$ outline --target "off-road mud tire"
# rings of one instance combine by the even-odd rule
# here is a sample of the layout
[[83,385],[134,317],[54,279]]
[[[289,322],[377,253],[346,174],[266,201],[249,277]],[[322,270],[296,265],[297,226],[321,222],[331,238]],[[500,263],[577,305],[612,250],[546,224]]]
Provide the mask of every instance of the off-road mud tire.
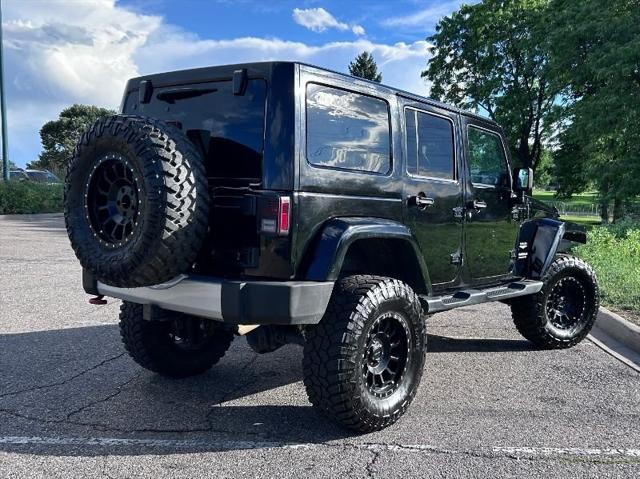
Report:
[[162,375],[175,378],[183,378],[203,373],[219,362],[229,348],[234,338],[234,333],[229,329],[216,325],[213,320],[203,319],[203,325],[210,327],[213,333],[197,348],[186,349],[177,346],[171,336],[173,322],[192,320],[197,318],[185,314],[168,311],[162,311],[163,317],[155,318],[151,321],[143,318],[143,307],[139,304],[124,301],[121,306],[119,327],[122,340],[127,351],[134,361],[144,368]]
[[[97,121],[79,140],[69,164],[65,185],[65,222],[71,244],[82,266],[92,272],[100,282],[119,287],[137,287],[162,283],[190,270],[202,245],[208,226],[209,197],[207,179],[201,155],[193,143],[177,128],[161,121],[137,116],[115,115]],[[133,178],[129,189],[136,198],[135,224],[122,242],[101,237],[100,227],[90,216],[90,194],[95,187],[96,169],[106,161],[124,164]]]
[[[404,414],[415,396],[422,376],[426,351],[426,327],[418,297],[408,285],[396,279],[364,275],[354,275],[337,282],[326,313],[320,323],[307,329],[303,360],[304,383],[311,403],[328,417],[353,430],[360,432],[368,432],[382,429],[394,423]],[[398,315],[409,340],[406,366],[398,381],[399,386],[388,397],[377,397],[368,389],[363,368],[365,359],[368,336],[383,317],[389,314]]]

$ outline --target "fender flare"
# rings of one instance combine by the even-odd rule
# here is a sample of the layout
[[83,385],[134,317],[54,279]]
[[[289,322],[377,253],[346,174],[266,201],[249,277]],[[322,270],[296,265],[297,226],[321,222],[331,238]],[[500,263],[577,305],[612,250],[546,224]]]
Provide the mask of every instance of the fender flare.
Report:
[[322,228],[319,234],[306,252],[306,267],[303,274],[305,279],[316,281],[334,281],[338,279],[346,255],[351,245],[360,240],[367,239],[391,239],[404,241],[410,245],[419,268],[425,291],[431,291],[431,284],[427,268],[421,251],[414,237],[409,228],[401,223],[387,219],[368,217],[342,217],[328,220]]
[[515,269],[517,275],[533,279],[540,279],[544,276],[559,250],[563,242],[571,242],[586,243],[587,239],[585,230],[580,226],[574,223],[566,222],[551,218],[536,218],[525,222],[521,226],[516,247],[517,255]]

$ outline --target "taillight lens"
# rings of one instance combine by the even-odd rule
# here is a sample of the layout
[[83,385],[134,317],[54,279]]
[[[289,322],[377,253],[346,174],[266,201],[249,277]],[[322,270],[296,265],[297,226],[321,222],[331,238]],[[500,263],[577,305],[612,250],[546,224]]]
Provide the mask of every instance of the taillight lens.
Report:
[[284,196],[279,198],[278,223],[278,235],[286,235],[289,233],[290,225],[290,198]]
[[290,229],[291,207],[291,202],[290,197],[286,196],[272,197],[263,205],[261,216],[261,233],[275,234],[281,236],[285,236],[289,234]]

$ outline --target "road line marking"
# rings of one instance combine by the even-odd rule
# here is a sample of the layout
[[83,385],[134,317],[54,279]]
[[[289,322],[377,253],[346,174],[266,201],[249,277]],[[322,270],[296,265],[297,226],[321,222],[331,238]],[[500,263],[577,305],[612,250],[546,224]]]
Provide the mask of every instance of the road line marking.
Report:
[[363,450],[386,451],[424,452],[454,454],[473,454],[521,456],[526,457],[583,456],[628,457],[640,458],[640,449],[634,448],[618,448],[528,447],[490,446],[467,450],[463,449],[450,449],[431,445],[417,444],[351,443],[305,443],[293,444],[271,441],[247,441],[167,439],[116,438],[106,437],[52,437],[30,436],[2,436],[0,440],[0,445],[84,446],[93,447],[125,447],[138,446],[152,448],[165,448],[182,449],[187,448],[225,450],[282,448],[287,449],[309,449],[325,447],[343,447]]

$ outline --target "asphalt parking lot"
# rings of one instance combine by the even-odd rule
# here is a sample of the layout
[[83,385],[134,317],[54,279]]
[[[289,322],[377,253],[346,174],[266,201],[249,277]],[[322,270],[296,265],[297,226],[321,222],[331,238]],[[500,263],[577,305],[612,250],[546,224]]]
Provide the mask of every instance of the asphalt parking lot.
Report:
[[511,323],[508,307],[500,304],[466,308],[430,317],[429,353],[422,386],[409,412],[394,426],[374,434],[355,436],[321,419],[308,404],[301,380],[301,348],[291,345],[269,355],[255,355],[240,337],[218,366],[205,375],[178,381],[165,379],[140,368],[123,352],[117,326],[119,302],[112,300],[105,306],[90,306],[80,284],[80,268],[70,248],[61,215],[0,217],[0,477],[342,477],[518,477],[547,476],[640,477],[640,375],[588,341],[566,351],[538,351],[518,336]]

